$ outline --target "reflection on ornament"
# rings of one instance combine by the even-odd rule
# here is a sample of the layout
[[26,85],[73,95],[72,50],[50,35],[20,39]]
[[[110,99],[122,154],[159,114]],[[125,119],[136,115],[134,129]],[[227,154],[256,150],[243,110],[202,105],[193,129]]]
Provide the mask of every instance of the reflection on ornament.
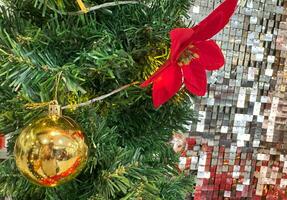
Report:
[[17,166],[23,175],[32,182],[41,186],[52,187],[68,182],[79,174],[86,164],[88,154],[88,150],[82,130],[73,120],[67,117],[58,115],[47,115],[47,116],[39,119],[28,125],[21,133],[16,142],[14,152]]

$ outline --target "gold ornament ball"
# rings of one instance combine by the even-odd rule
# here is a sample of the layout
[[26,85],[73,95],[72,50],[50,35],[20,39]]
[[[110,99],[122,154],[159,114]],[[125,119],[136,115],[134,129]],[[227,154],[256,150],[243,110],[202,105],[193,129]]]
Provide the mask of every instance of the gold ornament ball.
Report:
[[75,121],[65,116],[52,115],[48,115],[44,117],[34,121],[23,130],[17,139],[14,150],[15,160],[16,158],[16,164],[22,174],[29,180],[38,185],[48,187],[54,187],[67,182],[76,177],[82,170],[85,166],[88,155],[88,148],[85,142],[85,138],[81,128]]

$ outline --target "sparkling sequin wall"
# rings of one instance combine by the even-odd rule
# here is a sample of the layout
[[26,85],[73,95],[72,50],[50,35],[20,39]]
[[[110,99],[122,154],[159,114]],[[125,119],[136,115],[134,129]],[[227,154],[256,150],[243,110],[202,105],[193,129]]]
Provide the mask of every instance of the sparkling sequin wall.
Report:
[[[209,74],[209,88],[206,96],[196,100],[196,108],[200,115],[199,122],[194,126],[189,139],[191,143],[187,145],[186,157],[181,158],[180,164],[187,172],[195,171],[197,175],[194,199],[269,199],[287,199],[286,189],[287,183],[287,66],[287,26],[286,15],[287,1],[279,0],[246,0],[241,1],[236,13],[227,27],[214,38],[222,48],[227,62],[222,70],[216,71]],[[197,23],[211,12],[221,1],[215,0],[195,0],[190,10],[190,20]]]

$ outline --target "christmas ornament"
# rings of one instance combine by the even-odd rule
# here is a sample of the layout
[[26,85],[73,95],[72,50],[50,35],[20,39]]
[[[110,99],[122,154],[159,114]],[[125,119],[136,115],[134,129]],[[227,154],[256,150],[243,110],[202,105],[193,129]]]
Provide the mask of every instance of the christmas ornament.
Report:
[[84,167],[87,160],[88,152],[88,148],[85,142],[84,134],[78,124],[71,119],[65,116],[61,116],[60,112],[61,108],[57,105],[51,105],[49,114],[29,124],[21,133],[17,139],[14,150],[15,160],[16,158],[16,164],[22,174],[30,181],[41,186],[52,187],[68,182],[79,174]]
[[186,144],[186,136],[182,134],[176,133],[174,133],[171,141],[170,142],[172,146],[175,153],[182,153],[184,151]]
[[171,42],[171,52],[170,57],[164,65],[147,80],[141,84],[141,87],[146,87],[150,84],[153,84],[152,93],[154,106],[158,107],[166,102],[178,92],[182,86],[183,82],[189,92],[199,96],[205,96],[207,85],[207,79],[205,70],[214,70],[218,69],[224,65],[224,57],[219,47],[211,38],[221,30],[222,30],[227,23],[234,12],[237,4],[237,0],[226,0],[218,7],[206,18],[193,28],[176,28],[170,32]]

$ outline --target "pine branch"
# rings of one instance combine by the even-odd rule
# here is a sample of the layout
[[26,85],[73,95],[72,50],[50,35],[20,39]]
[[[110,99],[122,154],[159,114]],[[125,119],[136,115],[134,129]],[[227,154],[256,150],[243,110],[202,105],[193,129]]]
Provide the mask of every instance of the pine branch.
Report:
[[[11,135],[8,152],[12,152],[15,140],[25,126],[46,111],[44,108],[33,110],[23,109],[26,103],[51,101],[58,92],[59,103],[63,105],[78,104],[94,97],[109,93],[119,86],[137,80],[141,82],[155,69],[151,67],[148,57],[160,56],[169,46],[169,31],[176,27],[184,27],[181,18],[186,15],[190,4],[190,0],[146,0],[141,3],[124,6],[102,7],[85,15],[64,15],[56,13],[47,6],[54,8],[62,12],[67,12],[80,9],[75,1],[65,0],[54,1],[36,0],[6,0],[7,7],[2,7],[0,14],[0,131]],[[106,95],[95,100],[105,99],[77,109],[65,109],[64,113],[77,121],[84,130],[90,151],[88,162],[84,171],[74,180],[57,188],[49,189],[38,187],[25,180],[18,171],[12,157],[0,164],[0,196],[8,195],[17,200],[64,200],[90,199],[100,200],[159,199],[184,199],[185,193],[191,190],[192,179],[180,176],[175,168],[178,159],[168,144],[173,131],[181,130],[186,131],[184,125],[195,119],[191,106],[190,97],[183,91],[158,110],[153,109],[150,89],[143,90],[137,87],[130,87],[129,89],[112,96]],[[86,0],[85,5],[92,5],[96,2],[103,6],[107,1]]]

